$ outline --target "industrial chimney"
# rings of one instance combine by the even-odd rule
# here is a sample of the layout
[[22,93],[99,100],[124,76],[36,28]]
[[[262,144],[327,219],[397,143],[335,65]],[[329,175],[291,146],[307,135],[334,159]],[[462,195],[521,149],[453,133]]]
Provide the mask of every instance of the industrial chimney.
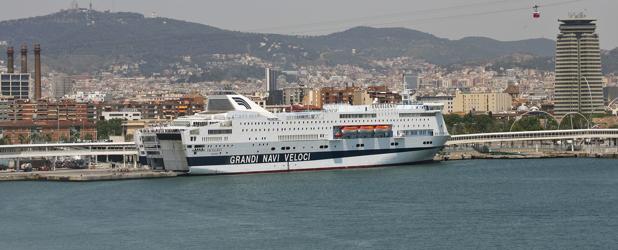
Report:
[[7,48],[7,73],[14,73],[14,50],[12,46]]
[[35,100],[37,100],[41,99],[41,91],[42,93],[41,86],[41,60],[40,55],[41,51],[40,44],[36,44],[34,45],[35,65],[35,86],[34,92],[35,90],[34,96]]
[[27,60],[27,46],[26,44],[22,44],[21,49],[21,73],[28,73]]

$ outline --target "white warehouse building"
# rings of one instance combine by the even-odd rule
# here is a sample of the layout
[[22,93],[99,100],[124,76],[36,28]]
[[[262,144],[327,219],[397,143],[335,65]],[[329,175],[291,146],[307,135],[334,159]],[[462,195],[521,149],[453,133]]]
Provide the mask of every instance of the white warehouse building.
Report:
[[141,113],[137,111],[103,111],[101,115],[102,120],[122,119],[123,120],[141,120]]

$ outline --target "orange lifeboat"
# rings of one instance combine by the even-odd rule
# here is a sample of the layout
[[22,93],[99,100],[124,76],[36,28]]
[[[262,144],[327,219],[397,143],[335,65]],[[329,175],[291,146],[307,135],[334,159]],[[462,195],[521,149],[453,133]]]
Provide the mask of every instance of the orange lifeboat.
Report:
[[345,126],[347,127],[343,127],[341,130],[344,135],[348,135],[357,133],[358,131],[358,127],[352,126]]
[[391,129],[391,127],[387,125],[378,125],[380,126],[375,126],[375,130],[374,128],[375,133],[386,133],[390,131]]
[[358,131],[360,132],[358,133],[373,133],[374,131],[374,126],[361,126]]

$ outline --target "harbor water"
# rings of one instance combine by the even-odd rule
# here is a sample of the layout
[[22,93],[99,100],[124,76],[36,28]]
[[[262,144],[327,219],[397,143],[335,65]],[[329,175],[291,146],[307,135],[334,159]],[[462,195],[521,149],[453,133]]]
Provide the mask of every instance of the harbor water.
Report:
[[272,174],[182,177],[165,179],[78,183],[38,182],[0,182],[0,249],[487,249],[609,249],[618,247],[618,161],[603,159],[568,159],[449,161],[445,162],[383,168]]

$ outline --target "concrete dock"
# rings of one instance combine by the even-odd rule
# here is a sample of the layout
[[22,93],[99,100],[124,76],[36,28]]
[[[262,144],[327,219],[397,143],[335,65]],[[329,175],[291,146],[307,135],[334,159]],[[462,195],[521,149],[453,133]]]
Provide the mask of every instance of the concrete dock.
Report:
[[184,173],[170,172],[155,171],[144,169],[81,169],[79,170],[67,170],[45,171],[23,172],[0,172],[0,181],[56,181],[77,182],[100,181],[125,180],[136,179],[166,178],[184,175]]
[[465,152],[454,152],[444,155],[438,155],[433,159],[436,161],[459,160],[482,159],[531,159],[554,158],[595,158],[618,159],[618,153],[598,153],[582,152],[560,151],[555,152],[536,152],[514,153],[507,154],[493,153]]

